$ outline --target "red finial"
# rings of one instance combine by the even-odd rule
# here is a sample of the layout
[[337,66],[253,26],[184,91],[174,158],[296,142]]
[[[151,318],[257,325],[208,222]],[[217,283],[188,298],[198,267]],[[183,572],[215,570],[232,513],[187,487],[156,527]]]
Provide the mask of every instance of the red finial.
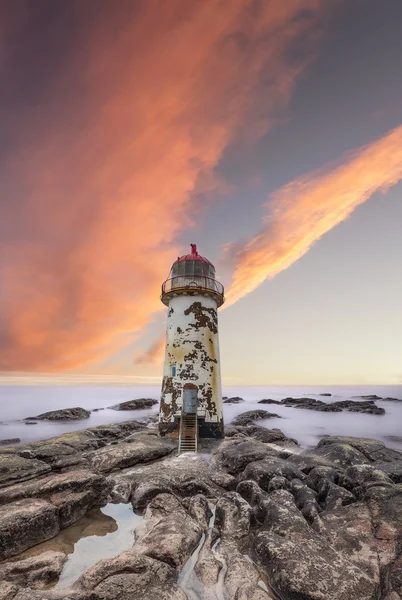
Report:
[[196,244],[190,244],[191,248],[191,254],[194,255],[198,255],[197,251],[197,247]]

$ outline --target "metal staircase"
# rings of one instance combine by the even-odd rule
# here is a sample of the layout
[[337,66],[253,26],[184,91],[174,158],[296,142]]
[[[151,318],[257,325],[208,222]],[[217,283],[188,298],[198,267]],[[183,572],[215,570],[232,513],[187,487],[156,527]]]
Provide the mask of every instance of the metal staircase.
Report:
[[181,417],[179,439],[179,454],[186,452],[197,452],[198,440],[198,430],[197,413],[188,413],[182,412]]

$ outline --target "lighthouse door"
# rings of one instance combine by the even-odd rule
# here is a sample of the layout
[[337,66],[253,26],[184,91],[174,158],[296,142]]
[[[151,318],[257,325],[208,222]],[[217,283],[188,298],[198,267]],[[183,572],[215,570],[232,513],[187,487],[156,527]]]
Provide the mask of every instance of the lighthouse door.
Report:
[[183,391],[183,412],[188,413],[196,413],[197,409],[197,388],[189,388],[185,387]]

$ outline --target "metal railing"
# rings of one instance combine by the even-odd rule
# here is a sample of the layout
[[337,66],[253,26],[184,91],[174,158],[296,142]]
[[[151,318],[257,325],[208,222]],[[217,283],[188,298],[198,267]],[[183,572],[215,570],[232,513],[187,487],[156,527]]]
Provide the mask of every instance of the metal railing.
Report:
[[192,290],[208,291],[216,293],[223,298],[224,296],[224,288],[222,284],[214,279],[203,276],[177,276],[167,280],[162,285],[162,296],[170,292],[177,290],[189,289]]

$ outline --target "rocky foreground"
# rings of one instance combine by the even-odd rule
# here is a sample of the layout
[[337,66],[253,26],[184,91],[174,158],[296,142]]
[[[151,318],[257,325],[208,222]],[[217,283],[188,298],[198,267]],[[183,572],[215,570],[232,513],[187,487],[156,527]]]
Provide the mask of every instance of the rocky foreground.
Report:
[[[226,430],[226,438],[221,444],[206,443],[205,454],[177,456],[176,441],[157,438],[156,431],[144,422],[132,421],[65,434],[52,440],[0,449],[0,600],[134,600],[181,600],[199,598],[209,600],[265,600],[271,598],[286,600],[398,600],[402,599],[402,454],[375,440],[325,436],[313,450],[301,451],[296,440],[289,439],[278,429],[259,428],[247,415]],[[115,558],[101,560],[80,576],[70,589],[49,589],[59,576],[67,557],[62,551],[51,551],[19,558],[18,554],[52,537],[84,516],[88,509],[108,503],[131,502],[135,511],[144,511],[144,524],[137,530],[134,545]]]

